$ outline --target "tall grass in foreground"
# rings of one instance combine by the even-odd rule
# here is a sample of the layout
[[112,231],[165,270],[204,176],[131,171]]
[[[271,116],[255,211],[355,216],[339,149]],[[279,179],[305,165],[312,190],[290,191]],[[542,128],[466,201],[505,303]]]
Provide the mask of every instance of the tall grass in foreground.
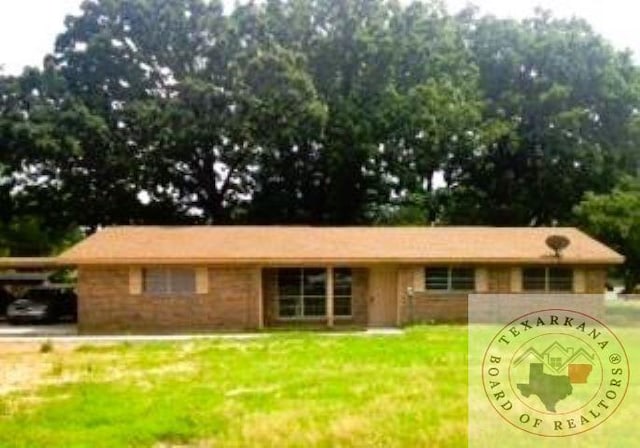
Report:
[[328,336],[317,334],[277,334],[256,340],[131,344],[112,346],[87,346],[71,351],[58,350],[47,353],[0,355],[2,368],[34,368],[43,373],[12,392],[0,396],[0,447],[99,447],[184,445],[237,447],[241,446],[382,447],[445,446],[458,447],[467,445],[467,331],[465,326],[435,326],[409,329],[404,335],[382,336]]

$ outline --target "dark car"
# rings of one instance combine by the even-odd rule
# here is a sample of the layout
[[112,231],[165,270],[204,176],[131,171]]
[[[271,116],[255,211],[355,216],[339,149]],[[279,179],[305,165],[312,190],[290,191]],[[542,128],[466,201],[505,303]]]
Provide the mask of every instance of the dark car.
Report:
[[4,317],[6,313],[7,306],[13,301],[15,300],[15,297],[8,291],[4,288],[5,287],[0,286],[0,318]]
[[71,287],[65,286],[52,286],[51,285],[33,288],[29,290],[20,298],[15,300],[8,305],[6,315],[8,322],[12,324],[27,323],[50,323],[59,321],[64,319],[75,321],[77,317],[77,296]]

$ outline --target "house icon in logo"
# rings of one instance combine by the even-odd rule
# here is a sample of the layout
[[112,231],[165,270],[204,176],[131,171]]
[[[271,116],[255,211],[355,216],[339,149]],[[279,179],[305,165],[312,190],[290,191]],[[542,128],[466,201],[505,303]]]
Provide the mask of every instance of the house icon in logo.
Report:
[[[542,351],[538,351],[535,347],[528,347],[524,352],[513,361],[513,366],[516,367],[524,362],[542,364],[550,373],[571,375],[573,371],[576,380],[580,380],[580,372],[586,371],[586,367],[576,367],[588,365],[590,373],[596,355],[590,350],[581,347],[576,350],[572,347],[566,347],[557,341],[555,341]],[[587,382],[585,377],[585,381],[575,381],[575,383]]]

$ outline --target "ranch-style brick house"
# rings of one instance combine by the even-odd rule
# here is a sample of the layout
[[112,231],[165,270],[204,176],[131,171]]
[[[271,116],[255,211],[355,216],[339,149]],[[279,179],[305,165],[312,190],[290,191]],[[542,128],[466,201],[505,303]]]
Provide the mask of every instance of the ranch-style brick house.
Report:
[[[412,322],[438,322],[465,321],[467,317],[467,298],[469,293],[584,293],[603,294],[608,266],[623,262],[623,257],[575,228],[407,227],[360,227],[186,226],[178,227],[125,226],[102,229],[58,257],[58,264],[78,267],[79,331],[83,333],[248,330],[277,327],[376,327],[400,326]],[[570,245],[558,256],[544,243],[550,235],[562,235],[570,240]]]

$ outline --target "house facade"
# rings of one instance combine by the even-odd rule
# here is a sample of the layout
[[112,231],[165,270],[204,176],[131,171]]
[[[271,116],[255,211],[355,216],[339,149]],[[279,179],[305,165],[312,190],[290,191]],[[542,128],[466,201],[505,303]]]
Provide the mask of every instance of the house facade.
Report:
[[[389,327],[418,322],[465,322],[467,318],[467,299],[469,294],[551,294],[603,294],[608,266],[624,261],[620,255],[575,228],[405,227],[394,228],[350,227],[343,228],[311,227],[157,227],[131,226],[109,228],[99,231],[60,256],[60,264],[76,266],[78,271],[79,332],[86,333],[130,332],[135,333],[232,330],[255,330],[264,328]],[[571,242],[558,256],[545,244],[550,235],[562,235]]]

